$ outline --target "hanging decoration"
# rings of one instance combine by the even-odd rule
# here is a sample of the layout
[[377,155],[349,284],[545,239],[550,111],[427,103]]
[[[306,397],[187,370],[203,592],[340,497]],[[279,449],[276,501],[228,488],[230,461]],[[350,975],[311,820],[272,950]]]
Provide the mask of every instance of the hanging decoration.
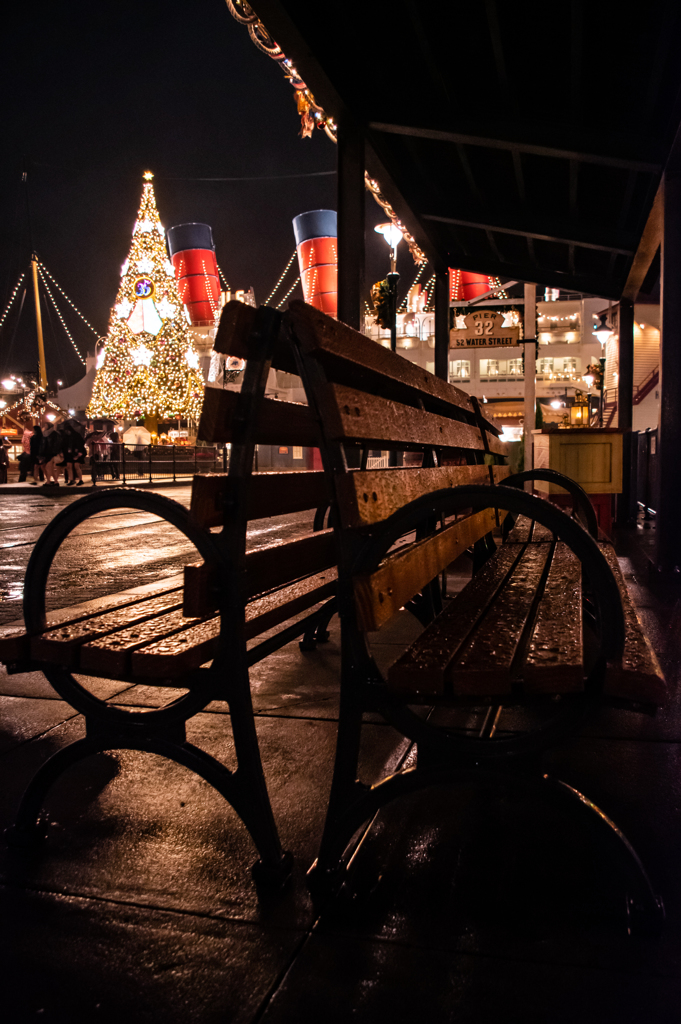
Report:
[[[246,0],[226,0],[227,7],[236,21],[247,27],[251,39],[259,49],[277,62],[294,90],[296,104],[301,121],[301,138],[311,137],[315,127],[323,130],[333,142],[337,142],[338,126],[317,102],[298,72],[291,60],[287,58]],[[399,219],[389,202],[381,192],[379,184],[365,172],[365,185],[367,189],[401,232],[417,265],[426,262],[427,258],[415,240]]]
[[156,206],[151,172],[145,172],[140,208],[134,228],[129,255],[122,268],[118,293],[110,315],[108,332],[97,355],[97,370],[88,415],[92,417],[112,417],[120,419],[132,419],[137,417],[199,419],[204,387],[198,358],[178,291],[173,269],[168,260],[164,232]]

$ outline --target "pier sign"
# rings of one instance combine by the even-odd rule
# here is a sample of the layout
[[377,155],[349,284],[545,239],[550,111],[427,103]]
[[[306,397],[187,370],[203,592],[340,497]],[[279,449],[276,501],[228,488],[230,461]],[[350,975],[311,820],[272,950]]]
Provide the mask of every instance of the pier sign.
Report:
[[489,309],[481,309],[467,314],[464,320],[466,325],[464,329],[451,329],[450,334],[450,348],[473,347],[514,347],[520,344],[520,327],[503,327],[504,315]]

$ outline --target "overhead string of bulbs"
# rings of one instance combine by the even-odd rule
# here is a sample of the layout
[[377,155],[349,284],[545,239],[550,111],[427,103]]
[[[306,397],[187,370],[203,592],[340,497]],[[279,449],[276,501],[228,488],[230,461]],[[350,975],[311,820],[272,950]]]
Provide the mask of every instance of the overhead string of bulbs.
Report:
[[268,305],[282,284],[290,269],[297,254],[297,250],[294,249],[294,251],[287,263],[285,268],[270,294],[264,304]]
[[73,347],[79,359],[84,366],[86,362],[83,358],[59,309],[43,272],[40,264],[38,264],[38,270],[42,281],[48,296],[55,310],[63,328]]
[[60,286],[48,269],[42,262],[38,261],[38,265],[41,275],[46,274],[49,278],[51,282],[61,295],[65,299],[80,318],[92,332],[98,340],[101,340],[99,332],[95,329],[89,321]]
[[286,294],[281,300],[278,304],[276,308],[281,309],[286,301],[290,296],[293,292],[300,280],[300,275],[297,275],[295,280],[293,284],[289,290]]
[[[306,138],[311,136],[315,127],[324,130],[326,134],[333,142],[337,143],[338,126],[317,102],[290,59],[284,53],[246,0],[226,0],[227,7],[236,21],[247,27],[251,40],[260,50],[278,63],[295,92],[297,108],[301,119],[301,137]],[[400,231],[416,264],[426,263],[428,258],[400,219],[390,203],[381,191],[380,185],[365,172],[365,187]]]
[[[397,311],[399,313],[405,312],[407,308],[409,297],[409,293],[419,281],[424,271],[427,264],[422,262],[418,267],[417,272],[411,287],[403,299]],[[369,308],[367,304],[367,309]]]
[[22,272],[17,282],[8,302],[2,315],[0,318],[0,328],[2,327],[7,317],[24,280],[25,276],[25,272]]

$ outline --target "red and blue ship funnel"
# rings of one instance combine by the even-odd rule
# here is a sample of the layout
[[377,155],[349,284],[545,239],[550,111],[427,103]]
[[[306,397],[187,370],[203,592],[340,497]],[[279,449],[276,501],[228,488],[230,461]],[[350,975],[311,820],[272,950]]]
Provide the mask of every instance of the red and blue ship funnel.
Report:
[[299,264],[301,280],[305,302],[333,317],[337,317],[338,267],[337,242],[337,213],[331,210],[313,210],[299,215],[293,219],[293,225]]
[[171,261],[174,268],[181,301],[186,305],[193,326],[214,325],[221,308],[219,275],[211,227],[201,223],[187,223],[168,228],[167,241]]

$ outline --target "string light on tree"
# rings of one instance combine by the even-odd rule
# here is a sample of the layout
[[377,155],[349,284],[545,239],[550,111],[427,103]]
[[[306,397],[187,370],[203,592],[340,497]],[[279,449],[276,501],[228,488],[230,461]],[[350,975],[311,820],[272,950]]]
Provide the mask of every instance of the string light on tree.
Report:
[[173,273],[169,274],[164,231],[157,211],[151,172],[145,172],[143,191],[128,257],[123,265],[118,293],[110,315],[108,332],[97,358],[97,370],[88,415],[129,419],[144,415],[153,429],[158,418],[199,418],[203,399],[203,381],[199,368],[199,362]]

